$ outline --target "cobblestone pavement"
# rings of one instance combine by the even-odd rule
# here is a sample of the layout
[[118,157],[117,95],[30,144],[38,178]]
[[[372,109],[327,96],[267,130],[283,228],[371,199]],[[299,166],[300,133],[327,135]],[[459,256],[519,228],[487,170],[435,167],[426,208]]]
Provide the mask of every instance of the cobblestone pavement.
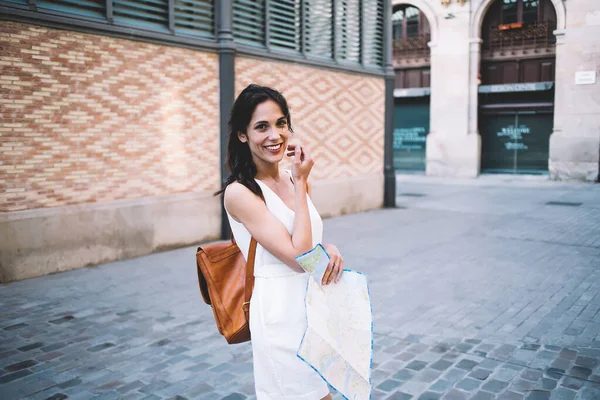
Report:
[[[373,399],[600,399],[600,185],[550,183],[538,180],[485,177],[472,181],[444,181],[415,177],[398,178],[398,209],[362,213],[325,220],[325,241],[336,243],[345,256],[347,267],[361,270],[369,275],[375,322]],[[198,291],[192,247],[0,286],[0,399],[115,399],[240,399],[254,398],[250,344],[228,346],[216,331],[210,308],[203,304]]]

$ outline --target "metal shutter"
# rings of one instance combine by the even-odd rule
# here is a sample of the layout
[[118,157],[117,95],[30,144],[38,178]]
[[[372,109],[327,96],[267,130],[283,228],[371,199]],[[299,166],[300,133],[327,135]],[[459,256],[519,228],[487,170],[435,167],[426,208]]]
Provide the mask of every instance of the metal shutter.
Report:
[[300,0],[280,0],[274,1],[272,0],[268,2],[269,10],[268,9],[269,22],[269,45],[279,47],[298,52],[301,50],[300,13]]
[[215,16],[213,0],[175,0],[174,5],[174,18],[175,32],[185,34],[202,36],[211,38],[215,36],[215,29],[214,18]]
[[305,19],[305,37],[304,41],[306,53],[313,56],[323,57],[331,59],[333,56],[333,1],[329,0],[304,0],[305,7],[304,11]]
[[45,10],[71,14],[91,18],[106,19],[105,8],[105,0],[37,0],[36,5],[39,11],[45,11]]
[[3,0],[4,2],[17,4],[20,5],[27,6],[29,5],[29,1],[27,0]]
[[264,46],[265,42],[265,0],[233,0],[233,33],[234,39],[238,42],[260,46]]
[[383,0],[376,0],[374,1],[366,1],[364,6],[363,25],[363,33],[364,37],[363,44],[363,53],[365,65],[382,67],[383,63],[383,36],[384,31],[383,8]]
[[168,13],[169,9],[168,0],[113,0],[113,13],[115,22],[123,25],[134,26],[144,29],[169,31],[169,22]]
[[361,41],[361,0],[337,0],[335,6],[336,50],[336,59],[354,63],[360,63],[361,49],[360,43]]

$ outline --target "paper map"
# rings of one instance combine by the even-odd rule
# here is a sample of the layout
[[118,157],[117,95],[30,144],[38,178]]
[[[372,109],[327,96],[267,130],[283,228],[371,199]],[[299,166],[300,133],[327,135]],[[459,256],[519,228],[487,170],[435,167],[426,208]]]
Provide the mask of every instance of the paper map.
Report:
[[323,247],[319,244],[313,250],[296,258],[297,262],[313,277],[308,281],[306,297],[307,330],[296,354],[314,369],[335,389],[348,399],[355,400],[370,399],[371,389],[372,339],[372,316],[370,299],[366,276],[356,271],[344,270],[339,283],[320,286],[321,278],[329,262],[329,257]]

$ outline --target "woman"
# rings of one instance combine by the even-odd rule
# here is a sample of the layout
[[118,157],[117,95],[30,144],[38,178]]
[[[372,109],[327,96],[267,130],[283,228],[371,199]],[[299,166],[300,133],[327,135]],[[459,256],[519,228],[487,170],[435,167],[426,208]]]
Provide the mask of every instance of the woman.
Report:
[[[308,276],[295,261],[296,257],[310,250],[322,240],[322,221],[308,194],[308,180],[314,161],[305,147],[288,143],[292,130],[290,113],[285,99],[277,90],[253,84],[244,89],[235,101],[229,123],[228,164],[231,174],[224,190],[224,203],[235,240],[247,259],[251,236],[258,242],[255,259],[255,283],[250,305],[250,321],[256,394],[258,400],[304,400],[331,399],[327,385],[313,369],[297,357],[296,353],[306,328],[306,314],[304,301]],[[323,277],[323,284],[329,284],[339,280],[343,270],[343,260],[336,246],[324,245],[332,259]],[[286,150],[293,162],[291,171],[279,169]]]

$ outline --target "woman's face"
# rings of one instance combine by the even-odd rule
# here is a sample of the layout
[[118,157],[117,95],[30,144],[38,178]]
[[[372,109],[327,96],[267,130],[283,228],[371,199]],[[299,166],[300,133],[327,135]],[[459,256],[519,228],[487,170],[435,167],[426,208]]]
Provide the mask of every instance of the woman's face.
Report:
[[284,116],[279,105],[274,100],[268,100],[258,105],[255,109],[250,122],[245,133],[238,133],[238,138],[243,142],[248,144],[254,160],[255,164],[263,163],[268,164],[278,163],[283,159],[290,133],[288,127],[286,116]]

